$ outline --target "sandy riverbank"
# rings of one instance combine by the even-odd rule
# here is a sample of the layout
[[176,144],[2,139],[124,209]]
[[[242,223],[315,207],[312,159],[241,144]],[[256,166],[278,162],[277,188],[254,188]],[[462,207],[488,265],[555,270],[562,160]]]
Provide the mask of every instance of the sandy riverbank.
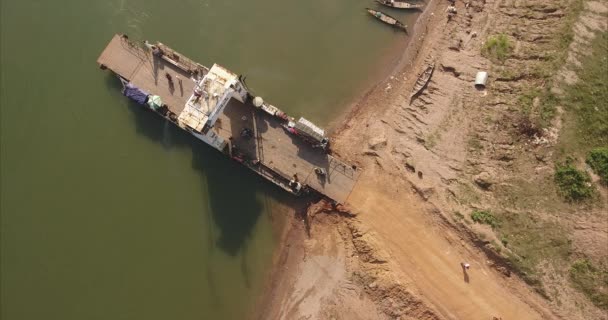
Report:
[[[305,314],[313,319],[319,318],[321,305],[325,306],[328,302],[322,303],[324,295],[310,293],[325,291],[325,295],[330,294],[341,283],[348,282],[353,272],[346,272],[345,249],[346,244],[336,229],[340,222],[340,218],[324,217],[309,220],[307,229],[305,206],[310,199],[295,205],[292,214],[279,224],[275,225],[279,232],[278,242],[282,245],[275,251],[272,266],[262,293],[257,302],[251,315],[251,319],[286,319],[299,318]],[[414,59],[420,49],[432,15],[432,10],[425,10],[416,19],[414,25],[409,28],[409,35],[404,42],[396,45],[390,54],[395,55],[395,49],[402,53],[389,59],[376,71],[384,75],[371,75],[370,79],[381,79],[377,83],[367,84],[369,89],[354,97],[344,113],[332,121],[328,131],[335,136],[344,128],[344,124],[360,112],[364,101],[371,95],[375,94],[387,79],[391,79],[398,73],[411,71]],[[349,319],[385,319],[370,299],[363,299],[366,303],[360,308],[354,308],[354,313],[347,312]],[[364,294],[362,289],[352,285],[351,299],[355,296],[360,297],[352,300],[348,308],[336,309],[337,314],[343,314],[335,319],[343,318],[345,310],[352,308],[359,304]],[[306,261],[306,257],[313,255],[324,263]],[[432,0],[425,9],[434,8],[439,0]],[[299,291],[301,302],[293,302],[296,298],[295,291]],[[313,232],[310,228],[314,222],[316,230]],[[319,278],[315,279],[315,274],[321,274]],[[326,274],[327,269],[333,271]]]
[[[337,319],[386,319],[370,299],[365,297],[364,289],[352,283],[353,270],[347,270],[346,255],[356,255],[353,248],[346,250],[348,244],[342,235],[350,233],[349,229],[344,227],[340,217],[322,216],[305,221],[307,213],[301,211],[303,205],[298,205],[294,213],[287,218],[284,224],[276,227],[281,228],[279,239],[280,246],[273,257],[272,269],[269,273],[265,287],[255,306],[250,319],[298,319],[302,318],[323,319],[335,312]],[[397,73],[410,72],[413,68],[413,60],[420,50],[438,0],[433,0],[417,18],[414,26],[409,29],[409,36],[404,43],[398,44],[395,49],[403,52],[395,58],[389,59],[387,64],[377,71],[383,73],[385,77],[372,76],[371,79],[382,79],[361,94],[354,97],[353,101],[343,114],[331,122],[329,130],[335,136],[345,127],[345,123],[360,113],[366,99],[378,92],[387,79],[392,79]],[[335,293],[335,289],[345,285],[348,289],[340,294],[341,305],[327,299]],[[349,303],[343,304],[346,296]],[[314,206],[310,212],[314,216]],[[315,226],[313,232],[311,224]]]
[[[322,203],[309,209],[310,234],[302,222],[294,219],[282,242],[286,245],[279,250],[267,292],[254,319],[555,319],[554,309],[518,277],[512,274],[475,234],[457,225],[452,218],[456,192],[451,184],[459,179],[468,159],[466,136],[471,128],[473,115],[467,106],[475,104],[487,94],[476,90],[471,85],[477,70],[490,70],[490,62],[479,54],[483,39],[492,34],[497,18],[506,26],[519,16],[501,8],[510,4],[509,0],[490,2],[479,0],[455,3],[459,14],[449,22],[446,15],[447,1],[434,0],[430,2],[412,30],[410,43],[391,76],[376,85],[355,104],[334,130],[333,150],[341,157],[357,164],[364,172],[348,200],[349,214],[329,214]],[[421,96],[410,103],[409,94],[419,74],[430,61],[436,62],[436,70],[429,85]],[[466,272],[460,268],[460,263],[465,261],[473,267]],[[579,313],[570,318],[583,319]],[[433,151],[435,145],[441,152]]]

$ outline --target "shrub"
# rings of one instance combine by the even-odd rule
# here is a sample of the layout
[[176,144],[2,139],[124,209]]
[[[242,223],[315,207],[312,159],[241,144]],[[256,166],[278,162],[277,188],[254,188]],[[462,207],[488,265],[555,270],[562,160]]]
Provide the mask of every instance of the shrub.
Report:
[[599,175],[601,181],[604,185],[608,185],[608,147],[603,147],[599,148],[596,148],[590,151],[587,156],[586,163],[592,168],[595,173]]
[[583,259],[575,262],[571,267],[569,271],[570,279],[576,288],[583,292],[597,307],[604,309],[608,309],[608,272],[604,270],[599,270],[594,266],[593,266],[589,260]]
[[483,224],[487,224],[493,228],[495,228],[499,226],[499,222],[497,218],[492,215],[489,211],[484,211],[474,210],[471,214],[471,218],[474,222]]
[[487,41],[482,48],[482,54],[489,58],[503,62],[510,54],[512,50],[512,45],[509,41],[508,37],[504,34],[499,34],[497,35],[488,37]]
[[593,190],[589,174],[574,167],[571,160],[568,160],[564,163],[556,165],[555,181],[562,195],[569,201],[580,201],[588,198],[593,195]]
[[501,239],[501,244],[502,242],[503,246],[507,247],[507,246],[509,242],[508,238],[505,236],[501,236],[500,241]]

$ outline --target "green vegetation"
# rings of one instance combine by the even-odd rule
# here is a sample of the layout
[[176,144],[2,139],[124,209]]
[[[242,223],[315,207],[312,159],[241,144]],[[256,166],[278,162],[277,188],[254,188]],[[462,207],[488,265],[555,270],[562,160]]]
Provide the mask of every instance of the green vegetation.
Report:
[[[530,118],[531,122],[537,124],[541,127],[546,127],[550,125],[551,121],[557,113],[556,110],[558,105],[562,105],[563,101],[552,92],[554,78],[556,71],[560,69],[566,61],[569,47],[574,38],[574,31],[573,26],[584,7],[583,0],[573,0],[569,2],[566,16],[562,18],[562,22],[555,33],[556,37],[551,41],[539,48],[530,49],[529,54],[542,55],[543,60],[532,66],[528,76],[536,79],[538,83],[522,95],[519,102],[523,113]],[[537,97],[540,99],[537,108],[533,108],[532,101]],[[600,56],[604,56],[603,52]]]
[[572,42],[574,38],[574,29],[573,27],[580,14],[584,8],[584,0],[573,0],[568,3],[567,13],[565,17],[563,18],[564,22],[561,27],[556,33],[557,37],[557,41],[556,45],[557,49],[563,52],[564,57],[563,58],[565,61],[565,56],[567,56],[567,50]]
[[496,252],[500,254],[502,251],[502,247],[497,241],[493,240],[490,241],[491,246]]
[[530,88],[525,91],[519,96],[518,101],[521,107],[521,111],[525,114],[523,115],[529,115],[532,111],[533,107],[533,103],[536,98],[541,96],[543,92],[538,88],[534,87]]
[[572,113],[575,124],[574,130],[576,141],[571,141],[588,147],[607,146],[608,142],[608,102],[608,58],[605,53],[608,52],[608,33],[604,32],[597,35],[592,44],[592,53],[585,60],[582,68],[579,73],[579,81],[574,85],[567,88],[564,103],[568,111]]
[[502,244],[503,244],[503,246],[507,247],[509,240],[508,242],[508,238],[503,235],[500,239]]
[[571,250],[571,243],[563,229],[554,223],[545,221],[527,213],[506,213],[501,216],[501,223],[498,229],[501,242],[511,250],[506,255],[508,260],[527,283],[534,287],[536,291],[546,296],[539,277],[537,266],[544,261],[552,262],[565,261],[569,258]]
[[545,127],[549,125],[550,122],[554,117],[556,113],[556,107],[559,103],[559,99],[549,90],[546,90],[541,98],[542,103],[540,110],[540,116],[541,122]]
[[467,144],[469,149],[474,152],[480,152],[482,149],[483,151],[483,146],[478,135],[476,134],[474,134],[468,139]]
[[575,262],[571,267],[569,271],[570,279],[577,289],[584,293],[597,307],[604,309],[608,309],[608,271],[600,270],[591,264],[590,260],[584,259]]
[[593,149],[589,152],[587,157],[586,162],[600,178],[601,182],[605,185],[608,185],[608,147],[601,147]]
[[508,38],[505,34],[497,34],[499,35],[490,36],[487,40],[482,48],[482,54],[487,57],[491,59],[496,61],[503,62],[508,58],[512,51],[513,47]]
[[499,220],[488,211],[486,211],[474,210],[471,214],[471,218],[474,222],[482,224],[486,224],[494,228],[498,227],[500,223],[499,224]]
[[[512,182],[493,188],[503,210],[493,209],[492,213],[480,211],[470,214],[474,222],[490,224],[489,219],[499,222],[494,228],[497,238],[504,247],[499,253],[508,260],[513,268],[524,280],[545,297],[550,297],[543,287],[543,272],[566,270],[576,257],[567,229],[561,225],[562,218],[553,220],[551,216],[584,212],[589,204],[585,200],[597,195],[588,173],[577,168],[583,158],[604,183],[608,185],[608,102],[608,36],[606,32],[598,33],[591,46],[582,49],[592,51],[580,56],[580,69],[570,63],[568,68],[576,72],[579,81],[572,86],[556,85],[556,72],[564,66],[568,57],[569,47],[574,38],[574,24],[584,8],[582,0],[555,3],[567,13],[554,27],[554,36],[547,42],[518,46],[517,57],[513,52],[514,47],[505,35],[498,35],[488,38],[482,48],[482,54],[498,64],[494,71],[504,82],[525,80],[525,86],[521,88],[517,103],[510,111],[520,113],[516,124],[520,134],[532,137],[546,133],[543,128],[549,126],[557,115],[561,116],[562,129],[559,134],[559,143],[553,156],[541,155],[543,162],[554,160],[556,165],[554,176],[540,175],[536,179],[514,178]],[[587,259],[574,262],[568,273],[574,287],[583,292],[600,308],[608,309],[608,270],[605,262],[594,266]],[[515,59],[522,56],[539,58],[526,61],[525,68],[518,68]],[[508,33],[516,38],[526,31],[516,30]],[[569,202],[582,202],[578,206],[559,201],[561,196]],[[490,240],[492,247],[499,247],[498,241]],[[469,148],[474,150],[472,141],[468,141]]]
[[[547,127],[556,114],[556,107],[559,102],[558,98],[547,88],[541,90],[541,89],[535,87],[528,89],[521,94],[518,100],[523,115],[528,117],[530,121],[542,127]],[[534,108],[534,100],[538,98],[539,104],[538,108]],[[537,120],[532,121],[531,117],[535,117]],[[543,76],[538,76],[541,78],[547,78]]]
[[456,219],[460,221],[464,219],[464,215],[458,211],[454,211],[454,215],[456,218]]
[[572,159],[568,159],[566,162],[556,165],[556,170],[554,179],[562,195],[569,201],[580,201],[589,198],[593,195],[594,190],[591,184],[591,179],[588,173],[577,169],[572,163]]

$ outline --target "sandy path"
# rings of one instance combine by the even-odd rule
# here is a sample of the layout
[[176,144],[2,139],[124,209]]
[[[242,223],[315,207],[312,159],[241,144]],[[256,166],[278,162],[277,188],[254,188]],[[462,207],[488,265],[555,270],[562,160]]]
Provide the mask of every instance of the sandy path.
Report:
[[[361,212],[358,218],[364,223],[376,231],[399,267],[410,277],[417,288],[428,301],[432,303],[444,317],[454,319],[491,319],[495,317],[506,319],[539,319],[544,318],[510,290],[505,280],[487,265],[482,255],[466,250],[460,239],[449,230],[431,219],[425,209],[417,205],[420,200],[415,198],[406,187],[375,183],[369,176],[361,178],[349,200],[350,204]],[[459,264],[463,261],[470,263],[469,282],[465,282],[463,271]]]

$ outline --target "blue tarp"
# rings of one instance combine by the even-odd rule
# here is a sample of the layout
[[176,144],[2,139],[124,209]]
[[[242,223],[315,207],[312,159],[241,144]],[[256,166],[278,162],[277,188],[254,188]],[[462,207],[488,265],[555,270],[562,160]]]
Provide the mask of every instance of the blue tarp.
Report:
[[127,97],[133,100],[139,104],[142,105],[146,104],[149,94],[146,92],[136,87],[133,84],[129,83],[128,84],[124,86],[123,94]]

